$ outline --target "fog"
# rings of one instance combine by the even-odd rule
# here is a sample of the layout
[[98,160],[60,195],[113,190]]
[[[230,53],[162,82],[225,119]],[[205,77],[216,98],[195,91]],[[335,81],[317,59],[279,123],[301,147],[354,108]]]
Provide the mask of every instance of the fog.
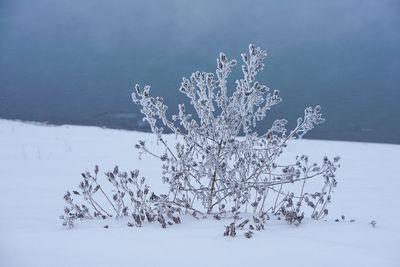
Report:
[[[229,58],[240,59],[240,53],[246,51],[250,41],[268,51],[266,66],[257,79],[274,89],[279,89],[284,102],[276,107],[259,130],[265,130],[274,118],[288,118],[293,124],[307,106],[320,104],[327,121],[309,134],[310,138],[368,141],[400,143],[400,2],[379,0],[294,1],[210,1],[156,0],[152,1],[58,0],[1,0],[0,5],[0,118],[42,121],[57,124],[86,124],[128,129],[147,130],[141,122],[139,109],[131,102],[130,95],[135,83],[152,85],[152,95],[161,95],[170,106],[170,111],[176,111],[177,103],[186,99],[178,90],[182,76],[188,76],[195,70],[214,72],[218,53],[223,50]],[[233,74],[231,92],[235,81],[241,75],[238,67]]]

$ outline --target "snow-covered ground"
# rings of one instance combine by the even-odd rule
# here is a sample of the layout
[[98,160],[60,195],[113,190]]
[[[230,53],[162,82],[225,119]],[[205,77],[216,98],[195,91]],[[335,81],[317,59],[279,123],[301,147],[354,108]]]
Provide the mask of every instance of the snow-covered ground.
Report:
[[[111,170],[117,163],[122,171],[138,168],[154,190],[163,186],[160,180],[160,163],[147,155],[140,161],[134,146],[139,139],[154,140],[153,134],[79,126],[44,126],[0,119],[0,266],[248,266],[400,266],[400,173],[398,169],[400,161],[400,146],[396,145],[327,141],[304,140],[292,142],[286,151],[291,158],[298,154],[308,154],[313,161],[319,161],[325,154],[329,156],[340,155],[342,168],[338,171],[338,183],[326,222],[307,219],[298,227],[276,220],[268,221],[265,231],[257,232],[250,241],[241,235],[235,238],[222,237],[223,227],[230,221],[201,220],[185,217],[182,224],[173,226],[165,230],[157,224],[147,224],[140,228],[128,228],[125,221],[108,220],[78,223],[72,230],[63,228],[58,218],[63,212],[64,202],[62,197],[66,190],[76,188],[82,171],[91,170],[96,163],[102,171]],[[335,222],[343,213],[346,217],[345,222]],[[378,223],[374,229],[370,224],[374,219]],[[102,228],[106,224],[110,225],[109,229]],[[355,222],[348,222],[354,218]]]

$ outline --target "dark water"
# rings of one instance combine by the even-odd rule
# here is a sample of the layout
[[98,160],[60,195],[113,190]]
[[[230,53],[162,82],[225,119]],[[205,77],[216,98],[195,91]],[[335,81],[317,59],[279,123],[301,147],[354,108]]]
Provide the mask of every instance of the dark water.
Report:
[[[293,123],[306,106],[320,104],[327,121],[307,136],[312,138],[369,141],[400,143],[400,2],[383,0],[289,1],[208,1],[158,0],[152,1],[110,0],[0,0],[0,118],[42,121],[58,124],[74,124],[97,125],[118,128],[146,130],[146,126],[141,123],[139,109],[129,100],[134,83],[150,84],[154,95],[162,95],[173,111],[186,98],[177,91],[182,77],[196,70],[215,71],[215,59],[220,51],[226,52],[228,57],[238,59],[251,41],[265,49],[269,54],[264,71],[257,78],[273,89],[280,89],[284,102],[272,111],[268,120],[259,127],[264,131],[274,118],[288,118]],[[234,78],[239,78],[240,70],[233,73]]]

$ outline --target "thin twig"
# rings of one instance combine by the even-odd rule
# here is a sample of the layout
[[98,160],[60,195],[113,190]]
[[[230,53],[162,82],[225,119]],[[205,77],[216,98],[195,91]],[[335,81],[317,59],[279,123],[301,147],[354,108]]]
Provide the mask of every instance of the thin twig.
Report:
[[[210,206],[212,203],[213,194],[215,183],[217,171],[217,167],[216,165],[215,169],[212,179],[212,181],[210,193]],[[221,152],[221,148],[223,140],[221,140],[218,147],[218,153],[217,157],[219,158],[220,152]],[[211,205],[208,211],[208,213],[210,213],[212,209],[213,205],[212,207]]]

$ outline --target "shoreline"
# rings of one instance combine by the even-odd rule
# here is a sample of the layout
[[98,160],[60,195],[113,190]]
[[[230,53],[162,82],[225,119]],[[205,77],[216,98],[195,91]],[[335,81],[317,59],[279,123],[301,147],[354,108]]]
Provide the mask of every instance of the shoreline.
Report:
[[[58,127],[62,126],[75,127],[92,127],[102,129],[106,129],[113,130],[130,132],[147,133],[152,134],[149,128],[147,132],[147,130],[131,129],[115,127],[101,126],[97,124],[73,124],[75,123],[67,124],[61,123],[59,124],[55,123],[51,123],[47,121],[41,122],[43,121],[34,121],[18,119],[9,119],[0,117],[0,121],[5,121],[22,123],[26,124],[39,126]],[[340,142],[359,143],[377,144],[394,145],[400,145],[400,141],[397,142],[369,141],[359,140],[347,139],[337,138],[339,139],[323,138],[308,138],[307,136],[301,140],[324,141]],[[169,132],[163,133],[167,135],[174,133]]]

